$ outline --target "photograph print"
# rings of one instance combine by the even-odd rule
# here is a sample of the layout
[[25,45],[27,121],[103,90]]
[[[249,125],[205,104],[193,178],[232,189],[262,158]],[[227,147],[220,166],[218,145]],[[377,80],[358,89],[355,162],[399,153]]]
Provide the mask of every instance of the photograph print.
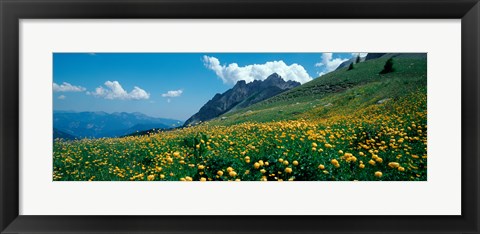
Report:
[[356,52],[266,53],[53,53],[53,80],[52,87],[53,109],[53,156],[52,181],[192,181],[202,182],[227,181],[427,181],[427,53],[363,53]]

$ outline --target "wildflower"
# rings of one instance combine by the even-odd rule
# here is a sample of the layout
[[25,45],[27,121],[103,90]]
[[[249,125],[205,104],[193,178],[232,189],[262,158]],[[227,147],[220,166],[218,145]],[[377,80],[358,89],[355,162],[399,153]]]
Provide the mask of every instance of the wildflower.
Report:
[[397,162],[391,162],[387,164],[389,165],[388,166],[391,168],[397,168],[401,165]]
[[292,173],[292,168],[288,167],[285,169],[285,172],[289,174]]

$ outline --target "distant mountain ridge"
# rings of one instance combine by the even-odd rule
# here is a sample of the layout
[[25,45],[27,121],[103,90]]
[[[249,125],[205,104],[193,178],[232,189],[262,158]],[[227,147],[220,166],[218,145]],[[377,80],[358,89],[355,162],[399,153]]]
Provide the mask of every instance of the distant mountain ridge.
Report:
[[222,94],[217,93],[214,97],[203,106],[202,106],[200,110],[186,121],[185,122],[184,126],[192,125],[215,118],[230,111],[247,107],[251,105],[267,99],[288,90],[301,85],[299,82],[288,80],[290,81],[285,81],[281,76],[276,73],[274,73],[262,81],[258,80],[248,83],[243,80],[238,81],[233,88],[228,90]]
[[59,138],[67,140],[72,140],[77,139],[77,137],[72,135],[59,130],[55,128],[53,128],[53,139],[59,139]]
[[53,115],[54,137],[70,139],[72,135],[76,138],[82,138],[117,137],[129,134],[138,131],[142,131],[154,128],[161,129],[167,129],[182,126],[183,122],[178,120],[151,117],[138,112],[130,113],[122,112],[108,113],[100,111],[101,112],[83,112],[61,111],[54,111]]
[[[425,53],[369,53],[364,57],[360,57],[360,62],[363,62],[375,59],[382,58],[396,58],[394,57],[403,58],[422,58],[422,59],[426,58],[427,54]],[[347,68],[350,64],[355,62],[356,61],[356,57],[354,56],[348,60],[345,61],[338,66],[335,70],[335,71],[339,70],[343,68]]]

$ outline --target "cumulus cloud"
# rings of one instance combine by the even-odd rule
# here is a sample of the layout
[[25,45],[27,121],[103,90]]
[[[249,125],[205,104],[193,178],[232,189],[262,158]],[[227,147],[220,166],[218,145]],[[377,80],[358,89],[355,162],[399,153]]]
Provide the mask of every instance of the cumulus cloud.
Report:
[[183,90],[174,90],[170,91],[166,92],[168,93],[161,94],[162,97],[177,97],[181,96],[181,95],[183,92]]
[[62,100],[66,99],[66,96],[65,95],[61,95],[57,97],[59,98],[58,99]]
[[82,92],[86,90],[86,88],[80,86],[76,86],[66,82],[63,82],[63,83],[59,85],[55,83],[53,83],[53,91],[56,92]]
[[319,73],[319,76],[321,76],[325,74],[335,70],[340,64],[348,60],[349,59],[345,59],[337,58],[333,59],[333,53],[322,53],[322,61],[314,65],[317,67],[322,67],[324,68],[322,72]]
[[304,67],[296,63],[289,65],[286,64],[282,61],[270,61],[263,64],[254,64],[241,67],[237,63],[233,63],[223,66],[217,58],[204,55],[203,58],[204,65],[209,69],[215,72],[218,77],[221,78],[224,83],[234,84],[240,80],[245,80],[247,83],[256,80],[263,80],[273,73],[277,73],[285,80],[299,81],[302,84],[311,80],[312,79],[304,68]]
[[103,84],[107,87],[105,88],[102,86],[97,87],[94,92],[87,92],[88,95],[92,95],[96,97],[100,97],[111,100],[136,100],[149,99],[150,96],[151,95],[144,90],[136,86],[134,87],[132,91],[128,92],[122,88],[121,84],[117,81],[107,81]]

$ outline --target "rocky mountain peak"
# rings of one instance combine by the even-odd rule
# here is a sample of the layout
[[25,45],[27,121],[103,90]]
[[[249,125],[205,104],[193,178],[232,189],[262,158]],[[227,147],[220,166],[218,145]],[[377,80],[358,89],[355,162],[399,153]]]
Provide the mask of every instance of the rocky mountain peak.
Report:
[[281,76],[276,73],[273,73],[264,80],[254,80],[253,82],[247,83],[243,80],[238,81],[233,88],[228,90],[222,94],[216,94],[213,99],[209,101],[194,115],[185,122],[185,126],[209,120],[217,117],[227,112],[238,109],[247,107],[251,105],[269,98],[295,87],[301,85],[299,82],[293,81],[285,81]]

